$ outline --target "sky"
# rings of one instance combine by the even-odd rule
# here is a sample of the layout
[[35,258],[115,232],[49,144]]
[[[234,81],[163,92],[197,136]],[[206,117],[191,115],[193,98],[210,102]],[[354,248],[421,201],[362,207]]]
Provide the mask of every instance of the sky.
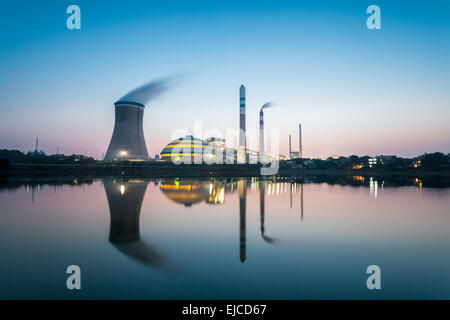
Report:
[[[145,106],[144,133],[150,157],[157,153],[181,131],[194,133],[194,128],[202,128],[201,132],[236,130],[239,124],[239,88],[242,83],[247,88],[247,129],[256,133],[260,106],[272,100],[276,106],[265,111],[265,123],[268,134],[279,137],[279,152],[286,155],[288,151],[288,134],[292,135],[294,152],[298,149],[298,124],[302,123],[303,157],[323,157],[329,155],[368,155],[391,154],[402,156],[413,156],[427,152],[450,152],[450,1],[324,1],[265,1],[133,1],[23,1],[2,1],[0,16],[0,149],[34,150],[36,136],[41,149],[48,153],[84,153],[99,158],[106,152],[114,127],[114,102],[133,89],[154,79],[169,78],[176,80],[166,91]],[[66,26],[67,6],[77,4],[81,10],[81,30],[69,30]],[[366,8],[373,3],[381,8],[381,30],[368,30]]]

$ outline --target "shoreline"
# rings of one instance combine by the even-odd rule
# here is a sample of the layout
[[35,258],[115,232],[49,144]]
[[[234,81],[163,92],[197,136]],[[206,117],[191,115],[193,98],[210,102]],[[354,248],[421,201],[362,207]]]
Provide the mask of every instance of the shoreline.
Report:
[[272,175],[264,176],[260,174],[261,165],[239,165],[235,164],[213,165],[198,164],[186,165],[163,164],[151,165],[66,165],[44,164],[13,164],[7,169],[0,170],[0,177],[14,177],[67,176],[102,177],[115,176],[146,177],[151,178],[180,177],[197,177],[202,178],[213,177],[292,177],[310,175],[316,175],[359,176],[365,177],[370,176],[397,176],[418,178],[423,177],[450,177],[450,170],[446,170],[416,169],[412,168],[399,170],[371,169],[306,169],[281,166],[276,174]]

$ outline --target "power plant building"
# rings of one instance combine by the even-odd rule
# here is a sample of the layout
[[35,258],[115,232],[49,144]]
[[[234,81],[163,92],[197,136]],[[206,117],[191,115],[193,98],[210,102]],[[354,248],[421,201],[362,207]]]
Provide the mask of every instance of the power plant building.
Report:
[[213,157],[213,148],[211,148],[207,142],[197,138],[195,138],[191,135],[187,135],[187,136],[179,138],[170,142],[169,144],[165,146],[161,152],[161,158],[166,161],[177,163],[200,163]]
[[214,162],[220,164],[224,163],[228,164],[232,164],[236,163],[237,152],[236,150],[231,148],[227,148],[225,143],[225,139],[213,137],[211,137],[206,139],[206,141],[212,149],[214,156]]

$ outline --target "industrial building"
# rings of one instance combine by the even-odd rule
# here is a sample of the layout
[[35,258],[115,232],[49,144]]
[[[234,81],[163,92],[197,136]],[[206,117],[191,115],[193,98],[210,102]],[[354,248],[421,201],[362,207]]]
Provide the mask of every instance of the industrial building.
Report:
[[213,150],[212,151],[214,155],[214,163],[220,164],[224,163],[228,164],[232,164],[236,163],[237,159],[237,150],[232,148],[227,148],[226,146],[225,139],[213,137],[211,137],[206,139],[206,141]]
[[218,150],[222,151],[226,149],[225,143],[225,139],[213,137],[209,137],[211,138],[207,138],[206,141],[210,146],[216,150]]
[[206,139],[205,141],[194,137],[190,135],[173,141],[166,145],[161,152],[161,159],[169,162],[180,163],[203,163],[232,164],[236,163],[237,157],[237,150],[232,148],[227,148],[225,144],[225,140],[221,138],[211,137]]
[[161,152],[161,158],[166,161],[177,163],[202,163],[205,161],[211,161],[211,159],[214,155],[213,150],[207,142],[197,138],[195,138],[191,135],[187,135],[187,136],[179,138],[170,142],[169,144],[165,146]]

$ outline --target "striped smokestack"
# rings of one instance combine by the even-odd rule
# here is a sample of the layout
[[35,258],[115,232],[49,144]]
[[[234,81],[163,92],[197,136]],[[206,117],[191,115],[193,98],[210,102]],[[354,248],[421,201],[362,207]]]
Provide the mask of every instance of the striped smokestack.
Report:
[[292,150],[291,145],[291,135],[289,135],[289,159],[291,159]]
[[260,143],[259,150],[259,157],[261,162],[263,162],[264,156],[264,116],[263,107],[260,111],[260,117],[259,128],[260,134],[259,145]]
[[240,114],[240,127],[239,142],[239,146],[246,146],[246,107],[245,96],[246,92],[245,88],[242,84],[240,87],[240,108],[239,106]]
[[302,158],[302,135],[301,124],[299,124],[299,158]]
[[271,102],[266,102],[268,103],[263,104],[260,110],[260,127],[259,125],[260,133],[260,139],[259,141],[260,145],[259,149],[260,157],[260,162],[263,162],[264,160],[264,114],[263,110],[270,107],[272,107],[275,105]]

